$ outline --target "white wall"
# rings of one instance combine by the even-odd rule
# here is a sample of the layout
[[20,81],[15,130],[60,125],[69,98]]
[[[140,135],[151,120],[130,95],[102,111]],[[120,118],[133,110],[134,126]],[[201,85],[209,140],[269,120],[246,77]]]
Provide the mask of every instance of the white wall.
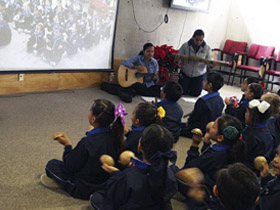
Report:
[[247,41],[249,46],[254,43],[270,46],[276,46],[275,54],[278,54],[280,47],[280,0],[265,0],[267,1],[259,0],[232,0],[231,3],[225,39],[230,39],[242,41]]
[[145,32],[139,29],[135,22],[133,13],[132,2],[131,0],[120,0],[119,7],[117,27],[115,43],[115,50],[114,57],[130,57],[136,55],[141,50],[144,43],[151,42],[155,45],[159,45],[166,44],[174,46],[176,50],[186,41],[191,37],[194,31],[199,28],[203,29],[205,33],[205,41],[213,48],[222,46],[227,32],[228,15],[230,10],[230,0],[211,0],[210,8],[208,13],[181,10],[169,8],[169,0],[133,0],[136,19],[142,29],[149,31],[154,29],[156,27],[163,21],[164,15],[168,12],[169,20],[167,24],[163,23],[158,29],[151,33]]

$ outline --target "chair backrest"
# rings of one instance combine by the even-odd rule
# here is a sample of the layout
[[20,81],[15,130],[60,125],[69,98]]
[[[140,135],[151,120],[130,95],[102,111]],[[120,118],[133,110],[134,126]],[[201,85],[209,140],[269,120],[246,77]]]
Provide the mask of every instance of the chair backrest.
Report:
[[230,39],[226,40],[225,45],[224,43],[223,53],[231,55],[239,51],[241,52],[245,52],[246,51],[247,43],[248,42],[242,42],[230,40],[228,40]]
[[250,58],[255,58],[256,55],[258,51],[259,45],[257,44],[251,44],[251,45],[248,52],[247,56]]
[[267,46],[259,45],[259,47],[256,56],[255,54],[255,59],[259,59],[258,60],[262,58],[260,57],[268,57],[273,56],[275,49],[275,47],[271,46]]
[[280,62],[280,52],[279,50],[277,57],[276,58],[276,62]]

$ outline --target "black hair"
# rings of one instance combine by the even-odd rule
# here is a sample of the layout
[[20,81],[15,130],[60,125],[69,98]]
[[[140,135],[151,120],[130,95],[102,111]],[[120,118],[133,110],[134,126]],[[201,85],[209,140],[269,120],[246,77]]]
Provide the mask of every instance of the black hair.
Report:
[[280,129],[280,96],[278,94],[274,93],[268,93],[263,95],[262,95],[261,99],[266,101],[270,104],[272,108],[272,112],[271,115],[275,117],[277,117],[276,125],[279,131]]
[[182,86],[180,84],[173,81],[169,81],[164,87],[163,92],[167,95],[165,96],[168,101],[172,101],[175,102],[179,100],[182,95],[183,91]]
[[142,126],[149,126],[149,125],[154,123],[158,124],[162,124],[162,122],[159,116],[158,117],[158,112],[157,107],[153,104],[146,102],[142,102],[137,105],[136,114],[136,118],[139,119],[139,125]]
[[263,89],[261,85],[257,83],[252,83],[248,85],[249,91],[253,93],[254,95],[253,99],[260,99],[263,93]]
[[195,30],[195,32],[193,34],[192,38],[194,38],[196,36],[205,36],[204,31],[200,29],[199,29]]
[[139,55],[143,55],[145,50],[150,47],[154,47],[155,46],[151,43],[145,43],[143,46],[142,52],[141,50],[139,53]]
[[240,163],[235,164],[231,165],[226,169],[221,170],[217,179],[216,184],[218,191],[218,196],[225,208],[229,210],[245,210],[250,209],[253,207],[260,192],[260,187],[256,175],[248,168],[244,164]]
[[242,125],[240,121],[236,118],[232,116],[228,115],[222,115],[218,120],[218,134],[224,136],[224,140],[221,142],[225,145],[229,145],[232,147],[227,151],[229,151],[228,156],[228,163],[244,162],[246,159],[246,154],[247,152],[246,147],[246,143],[242,140],[241,136],[242,132]]
[[159,151],[164,153],[170,151],[173,146],[174,139],[172,133],[167,129],[160,125],[155,124],[151,124],[144,130],[142,134],[141,141],[142,149],[144,154],[143,155],[147,161],[148,160],[155,154],[155,153]]
[[168,170],[168,158],[161,156],[154,157],[160,153],[168,154],[173,146],[174,139],[172,133],[167,129],[162,126],[156,124],[152,124],[145,129],[142,134],[141,140],[142,149],[143,153],[143,157],[150,162],[150,166],[148,180],[152,194],[153,199],[161,205],[161,209],[166,209],[166,202],[165,196],[167,192],[168,194],[169,188],[168,184],[166,181]]
[[124,128],[120,118],[119,116],[115,121],[115,114],[114,116],[115,108],[115,107],[113,103],[105,99],[98,99],[96,100],[95,100],[93,105],[91,109],[92,115],[94,115],[100,127],[110,127],[112,131],[114,138],[114,144],[118,155],[122,152],[123,148]]
[[212,83],[212,89],[214,92],[218,91],[222,86],[223,88],[224,82],[224,80],[221,74],[217,72],[209,72],[206,77],[207,81],[207,83]]
[[249,77],[245,78],[245,79],[247,83],[247,85],[251,84],[252,83],[258,83],[258,79],[257,79],[253,77]]

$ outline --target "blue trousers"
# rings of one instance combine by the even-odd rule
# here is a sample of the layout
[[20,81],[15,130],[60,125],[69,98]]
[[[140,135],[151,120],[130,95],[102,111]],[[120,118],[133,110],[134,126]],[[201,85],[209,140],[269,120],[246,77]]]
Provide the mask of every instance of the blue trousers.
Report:
[[181,73],[180,77],[179,82],[181,85],[183,89],[183,95],[189,95],[194,96],[196,97],[200,95],[203,88],[203,80],[205,79],[206,75],[207,74],[200,75],[202,76],[194,77],[189,77],[187,76],[183,73]]

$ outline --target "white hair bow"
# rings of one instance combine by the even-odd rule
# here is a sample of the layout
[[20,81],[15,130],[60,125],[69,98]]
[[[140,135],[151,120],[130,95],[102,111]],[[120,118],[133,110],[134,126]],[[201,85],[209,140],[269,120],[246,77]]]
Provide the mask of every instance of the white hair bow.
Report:
[[256,107],[257,107],[258,111],[262,113],[263,114],[270,106],[270,104],[268,102],[264,101],[260,101],[256,99],[254,99],[250,101],[249,104],[249,108],[252,109]]

